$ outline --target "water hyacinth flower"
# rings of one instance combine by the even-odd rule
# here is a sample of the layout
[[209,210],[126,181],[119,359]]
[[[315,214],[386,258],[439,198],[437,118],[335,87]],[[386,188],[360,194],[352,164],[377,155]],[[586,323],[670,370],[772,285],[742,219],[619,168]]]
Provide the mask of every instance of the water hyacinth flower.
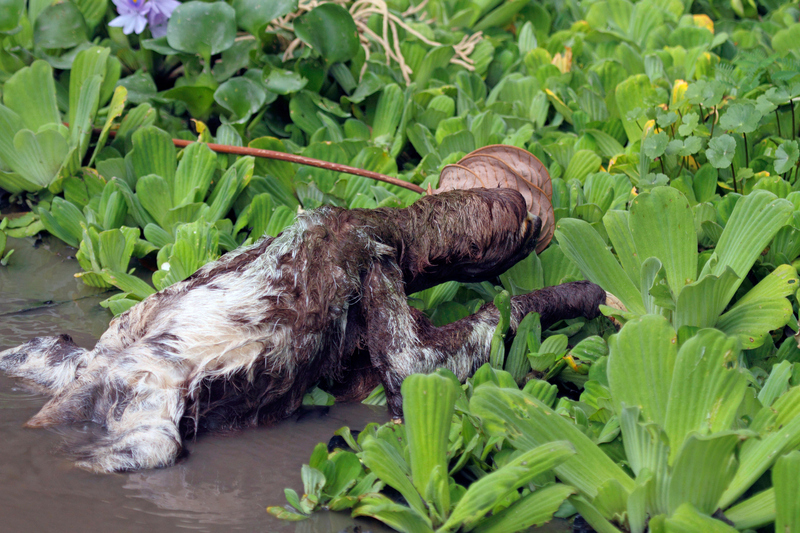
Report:
[[166,34],[168,21],[172,13],[181,3],[176,0],[149,0],[148,3],[150,9],[147,15],[150,26],[151,33],[154,38],[162,37]]
[[151,32],[154,38],[163,37],[166,33],[168,20],[174,10],[180,3],[175,0],[113,0],[119,15],[108,24],[113,27],[122,27],[123,33],[127,35],[131,33],[141,34],[149,23]]

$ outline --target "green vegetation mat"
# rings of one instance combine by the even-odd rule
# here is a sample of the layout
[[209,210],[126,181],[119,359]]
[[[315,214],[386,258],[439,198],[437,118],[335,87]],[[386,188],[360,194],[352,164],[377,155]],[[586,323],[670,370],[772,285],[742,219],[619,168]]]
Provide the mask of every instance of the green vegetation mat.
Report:
[[[800,119],[800,9],[797,3],[771,0],[334,0],[233,0],[226,2],[155,0],[1,0],[0,5],[0,188],[3,200],[26,214],[0,221],[0,264],[15,260],[5,238],[48,232],[77,249],[83,283],[121,290],[102,304],[116,315],[230,250],[283,230],[299,212],[327,204],[349,207],[407,206],[420,195],[412,189],[321,168],[215,152],[208,143],[286,152],[381,173],[427,189],[436,188],[442,167],[485,145],[506,144],[526,149],[542,161],[552,177],[556,236],[545,250],[524,260],[493,283],[440,285],[411,298],[438,326],[462,318],[489,300],[507,306],[509,296],[573,280],[590,279],[617,297],[626,310],[603,308],[608,318],[563,321],[542,332],[538,315],[525,318],[512,342],[499,327],[491,361],[463,386],[448,372],[412,376],[403,384],[406,424],[371,425],[356,435],[342,428],[348,451],[317,446],[301,474],[305,494],[285,491],[290,507],[270,507],[270,513],[294,521],[322,508],[374,517],[400,531],[514,532],[579,512],[597,532],[800,531],[800,350],[795,339],[800,248]],[[332,403],[324,383],[305,397],[311,406]],[[172,139],[200,141],[177,149]],[[367,401],[383,400],[379,389]]]

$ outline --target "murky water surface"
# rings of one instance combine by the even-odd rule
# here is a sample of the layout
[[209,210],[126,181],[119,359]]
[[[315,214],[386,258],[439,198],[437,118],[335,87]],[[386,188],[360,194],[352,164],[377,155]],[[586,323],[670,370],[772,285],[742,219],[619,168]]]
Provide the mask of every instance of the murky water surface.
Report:
[[[386,421],[386,409],[357,404],[342,404],[281,423],[275,427],[248,430],[231,435],[203,435],[189,445],[190,455],[172,468],[125,474],[97,475],[79,469],[57,451],[63,436],[89,430],[83,427],[58,430],[25,429],[21,426],[42,407],[47,397],[29,392],[22,383],[0,373],[0,532],[111,531],[159,533],[180,530],[204,532],[255,531],[308,533],[390,531],[374,520],[353,520],[345,513],[320,513],[300,523],[281,522],[266,513],[266,505],[285,505],[283,489],[290,486],[301,493],[300,468],[317,442],[327,442],[336,430],[345,425],[358,430],[371,421]],[[9,240],[9,246],[16,250],[8,267],[0,267],[0,350],[12,347],[37,336],[69,333],[79,345],[91,347],[105,330],[112,315],[97,303],[112,294],[88,287],[72,275],[80,270],[72,249],[51,238],[34,247],[34,239]],[[563,522],[538,531],[567,531]]]

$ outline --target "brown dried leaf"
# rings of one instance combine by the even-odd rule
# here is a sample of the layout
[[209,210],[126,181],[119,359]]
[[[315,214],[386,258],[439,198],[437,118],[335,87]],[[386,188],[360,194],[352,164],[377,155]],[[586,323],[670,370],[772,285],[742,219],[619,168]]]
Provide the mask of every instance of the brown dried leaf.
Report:
[[481,148],[470,153],[465,158],[470,156],[479,154],[490,155],[501,159],[512,168],[523,178],[534,185],[538,187],[546,193],[548,199],[552,200],[552,185],[549,173],[543,163],[533,155],[525,150],[513,146],[505,145],[490,145]]
[[552,186],[549,175],[541,162],[528,152],[512,146],[494,145],[482,148],[469,154],[455,164],[445,166],[440,176],[439,187],[435,192],[457,189],[484,188],[511,188],[521,193],[528,206],[528,210],[542,220],[542,228],[536,248],[537,253],[543,251],[552,239],[555,225],[555,219],[551,202]]

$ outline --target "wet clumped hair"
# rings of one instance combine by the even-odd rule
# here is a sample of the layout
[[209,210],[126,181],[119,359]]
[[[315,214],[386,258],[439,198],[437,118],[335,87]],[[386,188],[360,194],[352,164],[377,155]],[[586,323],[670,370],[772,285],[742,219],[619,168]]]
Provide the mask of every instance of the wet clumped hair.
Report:
[[[66,335],[39,338],[0,353],[0,370],[26,380],[53,398],[27,424],[33,428],[93,421],[105,429],[104,435],[71,450],[80,466],[102,472],[170,466],[181,455],[183,439],[203,429],[221,430],[273,423],[292,414],[301,404],[306,390],[325,379],[338,399],[353,400],[365,397],[379,382],[384,384],[391,416],[402,417],[401,383],[407,375],[449,367],[462,381],[488,360],[492,336],[500,313],[489,303],[475,314],[443,327],[434,327],[423,313],[408,306],[406,295],[450,280],[474,282],[492,279],[534,251],[542,221],[528,213],[523,196],[511,189],[453,190],[424,197],[405,209],[345,209],[328,206],[302,214],[279,235],[233,251],[199,269],[194,275],[151,296],[113,320],[92,351],[79,347]],[[606,294],[589,282],[575,282],[512,298],[511,333],[528,312],[539,312],[545,325],[564,318],[596,316]]]

